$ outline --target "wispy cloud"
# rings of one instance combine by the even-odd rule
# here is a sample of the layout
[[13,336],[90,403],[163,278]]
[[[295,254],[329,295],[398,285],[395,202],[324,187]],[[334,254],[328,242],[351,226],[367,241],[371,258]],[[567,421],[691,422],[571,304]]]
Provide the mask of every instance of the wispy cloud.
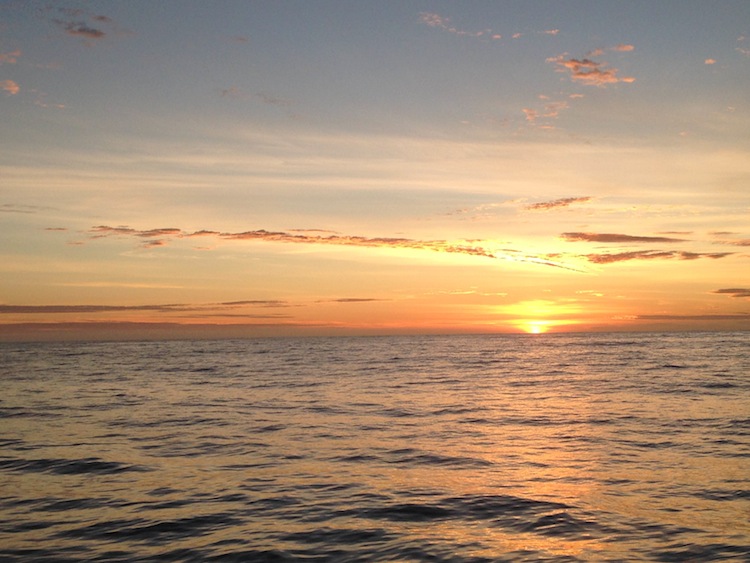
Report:
[[474,242],[452,242],[444,240],[419,240],[397,237],[367,237],[355,235],[323,234],[276,231],[268,231],[263,229],[232,233],[207,230],[188,232],[173,228],[163,228],[139,230],[124,226],[115,227],[100,225],[88,230],[90,238],[96,239],[113,236],[125,236],[148,240],[140,245],[146,248],[165,245],[168,239],[177,238],[181,239],[197,237],[214,237],[222,240],[275,242],[293,244],[329,245],[370,248],[388,248],[426,251],[474,256],[499,260],[537,264],[578,271],[574,268],[547,258],[528,254],[515,250],[508,249],[496,250],[487,245],[483,246]]
[[22,56],[20,50],[16,50],[8,53],[0,53],[0,65],[5,64],[13,64],[17,63],[18,57]]
[[734,254],[732,253],[701,253],[681,251],[648,250],[646,251],[636,251],[612,253],[589,254],[581,256],[591,262],[597,264],[607,264],[635,260],[669,260],[673,259],[678,260],[695,260],[704,258],[719,259]]
[[13,80],[8,79],[0,82],[0,88],[8,94],[11,95],[15,95],[19,93],[20,89],[19,85]]
[[562,198],[550,201],[541,202],[527,205],[525,209],[534,211],[545,210],[568,207],[569,206],[578,203],[585,203],[591,201],[594,197],[587,196],[585,197],[574,197]]
[[371,298],[357,298],[347,297],[345,298],[337,298],[331,299],[319,300],[318,303],[362,303],[375,302],[390,301],[389,299]]
[[103,27],[112,27],[114,23],[112,19],[105,15],[91,13],[82,9],[61,7],[56,9],[50,7],[46,9],[58,14],[60,17],[52,17],[50,20],[63,30],[68,35],[82,38],[88,44],[94,41],[99,41],[108,35],[109,31],[104,31]]
[[[564,101],[558,101],[548,102],[544,104],[543,109],[527,108],[523,108],[522,110],[525,115],[526,121],[532,124],[536,124],[538,120],[545,120],[556,119],[560,114],[560,112],[569,108],[569,102],[562,100]],[[550,127],[547,123],[545,127]]]
[[560,234],[560,237],[568,241],[602,242],[605,243],[630,243],[634,242],[641,243],[669,243],[684,242],[686,239],[667,237],[637,236],[623,234],[607,233],[568,232]]
[[743,35],[738,37],[737,41],[741,46],[736,47],[736,51],[746,56],[750,56],[750,49],[744,46],[749,38]]
[[[713,242],[715,244],[721,244],[735,246],[742,246],[740,247],[750,246],[750,239],[724,239]],[[709,233],[715,235],[731,235],[735,233]]]
[[[556,64],[558,72],[568,72],[573,81],[588,85],[604,87],[610,84],[615,84],[620,82],[631,83],[635,81],[635,77],[622,77],[618,75],[618,69],[609,67],[608,63],[604,62],[598,62],[590,58],[566,58],[566,55],[561,55],[547,59],[547,61]],[[595,55],[601,52],[596,50]]]
[[90,26],[83,22],[66,22],[59,20],[55,20],[55,22],[62,26],[68,35],[79,36],[89,39],[97,40],[102,38],[106,35],[104,31]]
[[276,300],[247,300],[240,301],[199,304],[161,304],[139,305],[14,305],[0,304],[0,314],[67,314],[84,313],[143,312],[172,313],[231,310],[248,307],[269,308],[290,307],[289,302]]
[[653,314],[655,315],[638,315],[634,318],[638,320],[658,320],[681,321],[712,321],[735,320],[750,321],[750,314],[742,313],[736,314],[709,314],[687,315]]
[[4,204],[0,204],[0,213],[12,213],[31,214],[35,214],[43,211],[52,209],[52,208],[43,206],[33,205],[11,204],[8,203]]
[[419,16],[420,21],[428,26],[440,29],[456,35],[475,37],[489,36],[495,39],[499,39],[502,37],[498,34],[493,34],[491,30],[487,29],[479,31],[468,31],[457,28],[451,23],[451,19],[435,13],[427,12],[421,12]]
[[750,288],[726,288],[713,291],[712,293],[717,294],[728,295],[734,298],[745,298],[750,299]]

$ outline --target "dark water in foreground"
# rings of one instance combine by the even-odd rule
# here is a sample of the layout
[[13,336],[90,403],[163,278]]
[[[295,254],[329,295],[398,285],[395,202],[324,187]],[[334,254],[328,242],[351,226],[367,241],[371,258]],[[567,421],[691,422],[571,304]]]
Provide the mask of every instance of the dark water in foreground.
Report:
[[277,339],[243,341],[0,345],[0,561],[160,560],[167,561],[750,561],[750,333]]

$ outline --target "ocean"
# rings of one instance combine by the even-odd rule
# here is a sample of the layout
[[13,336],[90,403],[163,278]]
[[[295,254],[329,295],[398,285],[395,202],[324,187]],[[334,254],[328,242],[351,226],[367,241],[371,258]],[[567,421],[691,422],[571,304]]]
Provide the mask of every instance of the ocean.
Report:
[[297,338],[209,341],[0,344],[0,561],[334,561],[420,561],[441,562],[540,561],[750,561],[750,333],[616,334],[579,334]]

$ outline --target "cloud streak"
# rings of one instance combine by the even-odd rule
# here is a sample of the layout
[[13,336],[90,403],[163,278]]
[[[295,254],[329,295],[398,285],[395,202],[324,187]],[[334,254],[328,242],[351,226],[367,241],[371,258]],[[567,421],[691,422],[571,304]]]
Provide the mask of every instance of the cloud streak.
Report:
[[729,252],[721,253],[701,253],[682,251],[647,250],[649,251],[635,251],[615,253],[593,254],[582,255],[582,257],[592,263],[599,264],[607,264],[635,260],[653,260],[657,259],[676,260],[695,260],[704,258],[715,259],[719,259],[734,254]]
[[540,211],[559,208],[564,208],[577,203],[585,203],[590,201],[595,198],[588,196],[584,197],[574,197],[562,198],[550,201],[536,203],[527,205],[524,209],[534,211]]
[[566,232],[560,235],[562,239],[572,242],[577,242],[581,241],[586,242],[617,243],[668,243],[685,242],[686,239],[667,237],[637,236],[623,234],[609,233]]
[[247,300],[245,301],[238,301],[202,304],[165,304],[143,305],[16,305],[0,305],[0,314],[58,314],[132,312],[180,313],[225,310],[233,310],[246,307],[269,308],[291,307],[288,302],[277,300]]
[[723,289],[719,289],[711,292],[715,294],[728,295],[734,298],[743,298],[750,299],[750,288],[727,288]]
[[461,36],[480,37],[487,35],[491,35],[495,39],[499,39],[502,37],[498,34],[492,34],[491,30],[487,29],[486,30],[470,32],[470,31],[461,30],[452,25],[450,18],[439,15],[439,14],[427,12],[423,12],[418,16],[421,22],[431,27],[441,29],[450,33]]
[[255,230],[234,233],[205,230],[187,232],[174,228],[161,228],[145,230],[139,230],[124,226],[115,227],[100,225],[89,230],[89,235],[93,240],[113,236],[127,236],[146,240],[140,245],[146,248],[166,245],[168,239],[174,238],[185,239],[200,237],[214,237],[222,240],[239,241],[252,241],[299,244],[327,245],[370,248],[387,248],[425,251],[473,256],[513,262],[529,263],[577,271],[577,269],[544,257],[529,255],[516,250],[495,250],[475,243],[451,242],[443,240],[419,240],[397,237],[367,237],[355,235],[321,234],[277,231]]

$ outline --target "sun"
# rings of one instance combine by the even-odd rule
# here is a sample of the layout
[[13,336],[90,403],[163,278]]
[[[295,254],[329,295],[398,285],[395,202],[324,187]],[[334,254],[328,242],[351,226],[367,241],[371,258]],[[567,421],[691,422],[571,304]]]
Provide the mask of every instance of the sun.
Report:
[[548,321],[529,321],[522,327],[527,333],[534,334],[540,334],[545,333],[549,329],[549,325]]

